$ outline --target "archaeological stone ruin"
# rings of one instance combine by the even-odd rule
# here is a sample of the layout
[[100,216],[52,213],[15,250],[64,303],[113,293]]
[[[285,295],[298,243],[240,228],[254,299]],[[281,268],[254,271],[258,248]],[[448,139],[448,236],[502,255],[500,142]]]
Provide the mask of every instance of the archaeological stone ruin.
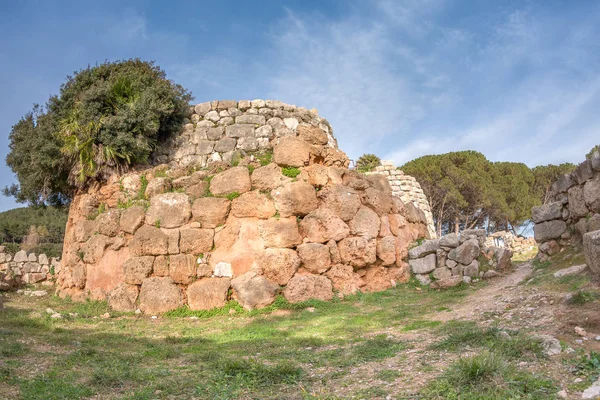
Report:
[[581,163],[573,173],[562,176],[552,186],[548,197],[550,201],[546,204],[532,209],[532,219],[535,224],[534,231],[535,240],[539,243],[539,259],[544,260],[569,246],[583,243],[587,263],[594,276],[600,277],[600,152],[595,151],[590,158]]
[[26,284],[34,284],[38,283],[51,286],[61,268],[60,261],[56,258],[50,258],[43,254],[28,253],[23,250],[16,252],[14,255],[9,253],[4,246],[0,246],[0,291],[14,289]]
[[107,301],[117,311],[139,310],[148,314],[161,313],[184,306],[197,310],[220,307],[233,298],[247,309],[269,306],[280,293],[291,303],[312,299],[327,300],[352,293],[384,290],[409,279],[408,252],[414,241],[431,238],[427,214],[411,200],[395,196],[387,176],[381,174],[365,175],[349,169],[348,157],[339,149],[330,124],[315,111],[275,101],[216,101],[199,104],[193,108],[181,134],[158,147],[151,165],[141,166],[80,191],[72,200],[66,229],[61,269],[56,279],[58,295],[80,301],[88,298]]

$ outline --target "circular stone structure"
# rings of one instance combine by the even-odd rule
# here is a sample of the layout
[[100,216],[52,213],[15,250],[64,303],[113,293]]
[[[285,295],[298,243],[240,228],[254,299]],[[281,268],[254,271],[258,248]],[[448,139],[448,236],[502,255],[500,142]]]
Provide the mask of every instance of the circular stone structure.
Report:
[[247,309],[269,306],[279,294],[294,303],[312,299],[326,300],[360,291],[379,291],[408,280],[410,274],[407,261],[408,248],[416,239],[428,237],[426,216],[417,207],[394,196],[388,180],[382,175],[367,176],[348,169],[349,159],[338,147],[331,126],[315,111],[271,100],[215,101],[196,105],[180,134],[159,145],[153,156],[151,165],[137,166],[125,174],[112,176],[106,182],[96,183],[78,193],[73,199],[66,228],[62,267],[57,279],[57,294],[78,301],[86,299],[106,300],[114,310],[157,314],[185,306],[195,310],[223,307],[228,300],[236,300]]

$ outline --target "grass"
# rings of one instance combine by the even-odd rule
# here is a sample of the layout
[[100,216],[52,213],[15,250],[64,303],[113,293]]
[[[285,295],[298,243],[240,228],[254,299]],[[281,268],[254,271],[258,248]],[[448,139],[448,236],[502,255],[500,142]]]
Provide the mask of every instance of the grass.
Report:
[[423,392],[423,399],[446,399],[467,400],[484,399],[488,400],[515,399],[547,399],[554,398],[557,389],[551,381],[545,378],[517,368],[500,355],[493,352],[484,352],[478,355],[461,358],[452,364],[440,377],[429,384]]
[[296,178],[301,172],[299,168],[293,167],[283,167],[282,170],[282,174],[287,177],[294,178]]
[[600,298],[600,294],[594,292],[583,290],[579,290],[568,299],[568,304],[575,305],[582,305],[589,302],[593,302]]
[[[352,370],[371,363],[377,365],[404,353],[413,345],[381,331],[392,326],[428,329],[436,325],[422,316],[441,307],[448,307],[469,293],[469,289],[461,288],[440,292],[424,288],[419,291],[410,283],[384,292],[352,295],[326,302],[313,300],[298,304],[290,304],[280,295],[272,306],[262,310],[246,311],[233,301],[219,310],[195,311],[183,308],[172,311],[157,319],[126,313],[110,312],[111,318],[99,318],[109,310],[106,302],[92,301],[77,303],[55,297],[33,298],[10,294],[0,315],[0,399],[7,392],[24,399],[53,398],[133,398],[138,399],[177,398],[224,399],[249,398],[333,398],[330,394],[320,395],[322,390],[345,386],[353,382]],[[44,310],[49,307],[63,315],[61,320],[52,319]],[[393,379],[393,371],[381,375],[382,380]],[[272,314],[280,309],[285,315]]]

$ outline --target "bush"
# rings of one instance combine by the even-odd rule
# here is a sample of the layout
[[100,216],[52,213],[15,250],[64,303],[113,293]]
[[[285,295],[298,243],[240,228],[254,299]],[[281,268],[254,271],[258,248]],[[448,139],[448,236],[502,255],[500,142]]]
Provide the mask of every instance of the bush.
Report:
[[369,172],[373,170],[378,166],[382,164],[380,158],[373,154],[364,154],[356,161],[356,167],[358,171],[363,172]]
[[90,180],[101,180],[136,163],[145,163],[158,142],[181,129],[192,97],[187,90],[167,79],[165,73],[152,62],[131,59],[126,61],[107,62],[78,71],[61,86],[59,95],[50,97],[45,108],[37,106],[14,126],[10,135],[10,152],[7,158],[7,163],[17,175],[19,185],[5,189],[6,194],[15,196],[17,200],[35,203],[49,201],[59,203],[68,201],[75,188],[85,186]]

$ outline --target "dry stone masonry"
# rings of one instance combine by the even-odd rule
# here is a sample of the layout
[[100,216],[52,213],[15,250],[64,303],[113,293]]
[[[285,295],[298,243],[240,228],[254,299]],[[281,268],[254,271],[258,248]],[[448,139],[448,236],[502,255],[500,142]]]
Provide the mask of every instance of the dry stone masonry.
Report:
[[598,239],[600,232],[600,153],[596,151],[589,160],[582,162],[573,173],[564,175],[553,184],[549,197],[550,201],[546,204],[532,209],[532,219],[535,224],[534,231],[535,240],[539,243],[539,257],[543,260],[559,252],[567,246],[583,242],[589,268],[596,277],[600,277],[600,243]]
[[515,254],[521,254],[533,250],[536,246],[536,242],[534,238],[527,238],[515,235],[511,232],[505,231],[499,231],[493,233],[486,238],[485,245],[487,247],[505,247],[511,250]]
[[404,174],[404,172],[396,168],[392,161],[382,160],[381,165],[376,167],[373,172],[367,172],[366,175],[377,174],[385,175],[391,186],[393,195],[399,197],[404,203],[412,202],[418,208],[424,212],[427,222],[429,237],[436,238],[436,232],[433,217],[428,200],[421,187],[414,177]]
[[511,265],[512,251],[506,247],[486,246],[486,230],[464,230],[459,235],[452,233],[435,240],[427,240],[420,245],[409,250],[409,264],[418,281],[424,285],[429,285],[433,288],[446,288],[458,285],[463,282],[468,283],[474,280],[492,278],[510,269]]
[[60,272],[61,264],[57,258],[53,258],[49,259],[45,254],[36,255],[35,253],[28,253],[24,250],[20,251],[13,255],[7,252],[4,246],[0,246],[0,291],[13,290],[25,284],[33,284],[40,283],[46,285],[52,285],[56,275]]
[[425,214],[413,204],[393,195],[389,182],[383,175],[367,176],[347,169],[348,157],[338,149],[329,124],[314,112],[273,101],[207,102],[196,106],[184,133],[170,142],[168,150],[156,156],[154,165],[139,167],[122,176],[113,176],[106,183],[93,185],[75,196],[70,207],[61,270],[57,279],[57,294],[78,301],[88,298],[107,299],[113,309],[121,311],[139,310],[148,314],[162,313],[185,305],[194,310],[220,307],[233,298],[247,309],[269,306],[280,292],[291,303],[312,299],[326,300],[360,291],[380,291],[408,280],[410,273],[407,259],[409,246],[418,239],[428,237]]

